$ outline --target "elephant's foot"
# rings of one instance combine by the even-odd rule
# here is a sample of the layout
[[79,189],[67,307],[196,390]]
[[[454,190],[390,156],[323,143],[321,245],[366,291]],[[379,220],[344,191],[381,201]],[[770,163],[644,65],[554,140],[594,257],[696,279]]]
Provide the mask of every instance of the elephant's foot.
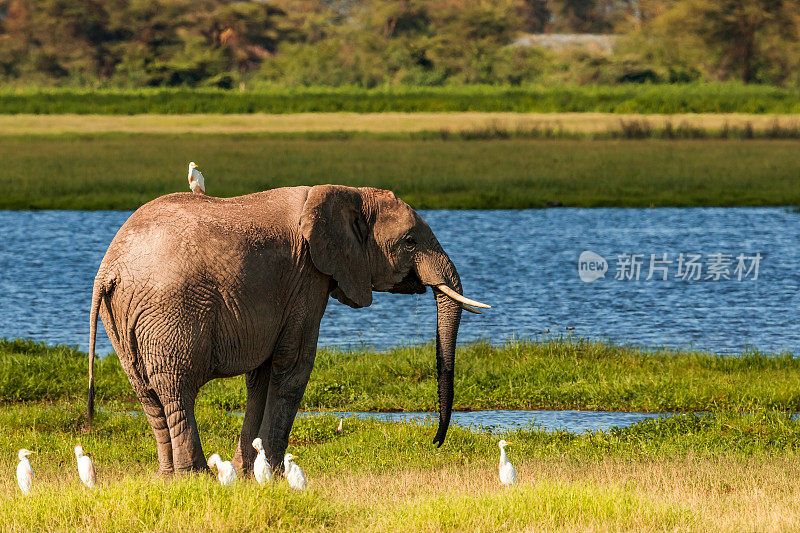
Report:
[[183,475],[196,473],[200,474],[207,473],[214,473],[208,466],[205,462],[202,464],[196,464],[181,466],[176,466],[174,471],[174,475]]
[[179,474],[192,473],[205,473],[212,472],[203,453],[201,448],[195,446],[194,450],[182,453],[175,453],[172,461],[175,472]]
[[241,476],[249,477],[253,475],[253,466],[255,458],[250,454],[242,454],[241,448],[237,448],[236,453],[232,461],[232,463],[238,474]]
[[252,462],[249,464],[243,462],[241,458],[237,457],[232,461],[232,463],[237,472],[240,476],[249,477],[253,476],[253,467]]
[[284,468],[283,456],[281,456],[280,459],[274,458],[270,459],[269,461],[272,466],[272,470],[273,474],[279,477],[283,477],[285,473]]
[[159,475],[164,478],[168,479],[173,476],[175,471],[172,459],[171,449],[169,449],[169,455],[161,452],[163,451],[160,446],[159,451]]

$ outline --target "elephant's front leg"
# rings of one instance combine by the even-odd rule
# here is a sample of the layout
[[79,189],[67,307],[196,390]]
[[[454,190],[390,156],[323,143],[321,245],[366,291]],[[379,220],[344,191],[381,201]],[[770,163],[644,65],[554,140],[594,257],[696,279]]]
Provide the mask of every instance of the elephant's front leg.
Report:
[[267,398],[267,394],[270,376],[271,360],[267,360],[264,364],[252,371],[247,373],[245,379],[247,390],[246,406],[243,425],[233,462],[236,470],[247,475],[251,472],[256,453],[251,444],[257,435],[263,420]]
[[289,435],[312,370],[316,353],[319,322],[311,323],[303,336],[294,343],[288,342],[278,346],[274,354],[268,392],[266,410],[259,434],[264,442],[265,451],[273,470],[282,471],[284,455],[288,444]]

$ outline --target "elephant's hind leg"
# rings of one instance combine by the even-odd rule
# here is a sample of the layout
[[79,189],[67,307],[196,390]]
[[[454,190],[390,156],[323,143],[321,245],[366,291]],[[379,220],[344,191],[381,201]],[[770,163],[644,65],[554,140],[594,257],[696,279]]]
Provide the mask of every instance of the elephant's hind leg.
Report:
[[233,463],[239,472],[248,474],[252,471],[252,467],[255,457],[255,451],[252,445],[253,440],[258,436],[258,432],[262,422],[266,405],[268,385],[270,380],[271,358],[256,369],[246,374],[247,397],[245,414],[242,428]]
[[158,449],[159,471],[160,475],[169,476],[174,472],[171,438],[166,416],[163,407],[154,391],[150,391],[137,393],[138,398],[143,406],[144,412],[153,431],[157,444]]
[[202,448],[195,416],[195,401],[198,391],[193,387],[189,388],[184,384],[177,381],[175,375],[164,376],[166,383],[160,383],[156,389],[165,414],[171,442],[173,467],[176,472],[208,469],[207,463]]

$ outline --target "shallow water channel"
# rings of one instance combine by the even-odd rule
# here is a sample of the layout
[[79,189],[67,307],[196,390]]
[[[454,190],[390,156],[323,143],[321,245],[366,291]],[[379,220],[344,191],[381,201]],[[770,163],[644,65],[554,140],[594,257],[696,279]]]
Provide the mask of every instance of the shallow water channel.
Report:
[[[468,429],[499,432],[505,430],[515,430],[533,425],[535,428],[547,431],[567,431],[573,433],[583,433],[589,431],[605,430],[614,427],[626,427],[640,421],[659,417],[663,415],[659,413],[586,411],[567,410],[563,411],[529,410],[496,410],[490,411],[452,412],[451,423]],[[336,416],[396,422],[421,421],[425,423],[435,424],[438,420],[438,413],[421,412],[371,413],[367,412],[332,412]],[[313,416],[329,413],[309,413],[298,413],[298,417]]]

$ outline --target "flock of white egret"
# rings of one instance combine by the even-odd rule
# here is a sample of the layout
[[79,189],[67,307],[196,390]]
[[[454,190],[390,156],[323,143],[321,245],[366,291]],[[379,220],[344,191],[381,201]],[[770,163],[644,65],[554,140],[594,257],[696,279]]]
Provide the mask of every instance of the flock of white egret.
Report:
[[[27,457],[35,452],[23,448],[18,451],[17,480],[21,491],[27,495],[32,489],[34,476],[31,464]],[[256,480],[259,484],[269,483],[273,478],[271,465],[267,459],[261,438],[255,438],[252,445],[258,454],[254,462],[253,473]],[[284,475],[286,480],[291,488],[298,491],[306,489],[307,483],[304,471],[293,461],[298,458],[289,452],[284,456]],[[96,482],[96,475],[93,463],[90,457],[85,454],[82,446],[78,445],[74,448],[79,476],[84,485],[90,489],[94,489]],[[222,486],[231,486],[237,481],[237,473],[233,464],[229,461],[223,461],[218,453],[214,453],[207,461],[210,468],[217,470],[217,478]],[[497,444],[500,450],[499,473],[500,483],[507,488],[515,484],[517,480],[516,470],[508,459],[505,449],[510,443],[502,440]],[[336,432],[341,433],[343,420],[340,420]]]
[[[32,467],[28,457],[36,452],[24,449],[19,449],[18,456],[19,461],[16,472],[18,484],[21,490],[25,495],[29,494],[32,488],[34,479]],[[90,457],[84,454],[83,446],[75,445],[74,452],[76,457],[79,476],[84,485],[90,489],[94,488],[96,481],[96,475],[93,463]]]
[[[27,495],[32,491],[34,477],[32,466],[28,457],[36,452],[24,448],[19,450],[18,455],[19,462],[16,471],[17,479],[20,490]],[[74,447],[79,477],[83,484],[90,489],[94,489],[96,482],[96,475],[94,465],[90,457],[86,455],[81,445]],[[208,467],[217,470],[217,477],[221,485],[226,486],[232,485],[237,479],[236,469],[230,461],[223,461],[219,454],[215,453],[208,458]],[[259,484],[270,482],[272,478],[272,470],[266,458],[265,452],[260,438],[256,438],[253,442],[253,447],[257,450],[258,455],[254,464],[254,476]],[[287,453],[284,459],[285,476],[291,488],[301,491],[307,487],[305,475],[302,470],[294,461],[297,457]]]
[[[261,438],[255,438],[252,445],[258,453],[253,469],[254,477],[259,484],[264,484],[272,481],[272,469],[266,457]],[[213,454],[208,460],[208,467],[217,469],[217,476],[221,485],[226,486],[232,485],[237,479],[236,469],[230,461],[223,461],[218,454]],[[296,457],[288,452],[284,458],[285,477],[290,487],[295,490],[304,490],[307,486],[305,475],[301,468],[293,462]]]

